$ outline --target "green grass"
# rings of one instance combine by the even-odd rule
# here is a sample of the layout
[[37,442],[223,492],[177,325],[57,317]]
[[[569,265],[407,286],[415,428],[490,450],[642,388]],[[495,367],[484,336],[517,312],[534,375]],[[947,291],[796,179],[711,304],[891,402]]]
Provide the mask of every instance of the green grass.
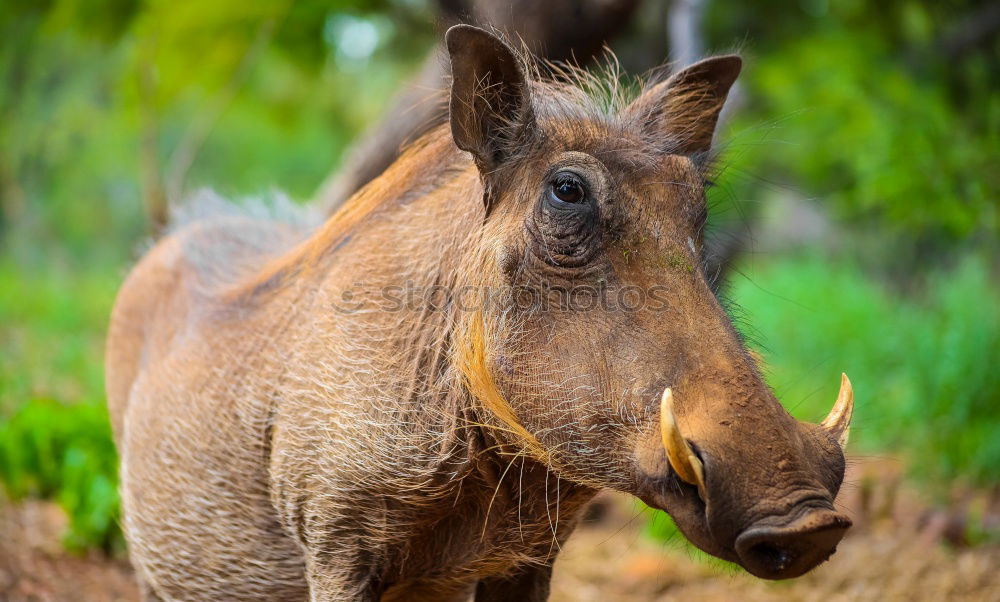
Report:
[[0,355],[0,413],[7,414],[29,398],[51,398],[68,402],[103,399],[103,337],[120,274],[117,270],[105,267],[80,269],[57,263],[25,262],[29,265],[0,260],[0,289],[7,293],[0,295],[0,340],[4,341]]
[[56,500],[70,518],[65,542],[70,549],[93,547],[111,550],[120,546],[115,450],[112,441],[103,392],[103,337],[119,275],[112,269],[75,270],[51,265],[39,271],[5,262],[0,263],[0,290],[15,292],[0,296],[0,395],[0,481],[7,496],[15,500],[32,497]]
[[116,455],[104,404],[99,402],[86,402],[66,404],[46,399],[32,399],[23,404],[16,412],[0,421],[0,478],[9,497],[15,500],[31,497],[56,500],[69,517],[69,527],[63,542],[73,551],[95,546],[109,552],[120,547],[121,535],[118,523],[119,501],[116,482]]

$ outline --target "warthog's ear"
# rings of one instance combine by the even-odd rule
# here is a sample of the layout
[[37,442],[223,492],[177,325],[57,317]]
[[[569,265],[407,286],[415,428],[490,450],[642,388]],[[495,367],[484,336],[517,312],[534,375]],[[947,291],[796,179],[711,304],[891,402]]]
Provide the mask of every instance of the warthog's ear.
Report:
[[734,54],[702,60],[673,75],[668,79],[651,87],[630,105],[627,110],[632,117],[643,121],[645,127],[664,137],[669,143],[671,152],[682,154],[693,154],[705,152],[710,149],[716,124],[730,89],[741,71],[742,59]]
[[446,32],[446,42],[452,65],[452,81],[450,101],[450,122],[454,141],[459,148],[472,153],[480,170],[485,174],[493,170],[519,146],[532,120],[529,85],[525,77],[522,65],[516,53],[498,37],[482,29],[467,25],[455,25]]

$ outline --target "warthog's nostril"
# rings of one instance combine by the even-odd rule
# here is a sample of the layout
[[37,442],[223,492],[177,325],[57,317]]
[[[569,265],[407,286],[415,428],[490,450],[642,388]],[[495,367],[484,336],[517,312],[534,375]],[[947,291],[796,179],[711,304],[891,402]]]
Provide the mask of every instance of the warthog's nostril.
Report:
[[783,571],[789,566],[794,559],[793,551],[787,549],[783,549],[770,542],[766,541],[753,545],[748,552],[764,565],[769,567],[773,570],[778,572]]
[[781,579],[798,577],[825,560],[836,551],[836,547],[851,524],[848,518],[829,510],[815,510],[783,527],[766,526],[752,527],[739,536],[736,541],[736,549],[742,565],[750,572],[759,577],[770,579]]

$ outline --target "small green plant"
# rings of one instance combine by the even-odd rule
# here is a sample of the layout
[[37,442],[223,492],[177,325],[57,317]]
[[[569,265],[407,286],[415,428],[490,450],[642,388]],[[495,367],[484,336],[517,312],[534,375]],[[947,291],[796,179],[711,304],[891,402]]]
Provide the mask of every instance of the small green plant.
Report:
[[117,270],[102,265],[74,271],[56,263],[37,269],[0,261],[0,290],[18,291],[9,295],[0,294],[0,384],[0,488],[8,499],[42,498],[55,501],[65,510],[69,523],[64,541],[69,549],[100,548],[109,552],[121,546],[116,478],[116,455],[103,396],[102,359],[104,332],[118,278]]
[[36,399],[25,404],[10,416],[0,421],[0,479],[8,496],[15,501],[30,497],[55,499],[70,518],[65,543],[70,550],[97,547],[109,552],[121,546],[121,535],[118,523],[119,502],[116,484],[116,455],[104,404],[96,401],[66,405],[52,400]]

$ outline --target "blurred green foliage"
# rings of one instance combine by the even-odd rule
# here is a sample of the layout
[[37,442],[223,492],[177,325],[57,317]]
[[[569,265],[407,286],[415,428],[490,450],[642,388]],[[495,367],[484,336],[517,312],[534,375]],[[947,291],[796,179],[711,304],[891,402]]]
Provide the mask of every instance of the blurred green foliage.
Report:
[[3,345],[0,355],[0,483],[9,499],[19,500],[28,496],[55,499],[69,516],[69,529],[65,541],[72,550],[96,546],[108,551],[120,547],[121,536],[118,524],[117,461],[104,401],[102,365],[104,329],[120,274],[117,269],[72,270],[55,262],[43,270],[32,270],[3,259],[0,268],[0,334]]
[[[183,192],[206,185],[237,198],[278,188],[308,200],[362,129],[377,118],[400,80],[421,62],[434,37],[432,8],[422,0],[273,0],[264,2],[129,0],[9,0],[0,4],[0,480],[9,497],[39,496],[57,500],[70,517],[69,546],[119,546],[114,452],[103,399],[103,336],[115,290],[149,234],[145,204],[156,194]],[[726,126],[718,187],[711,191],[713,225],[718,231],[755,215],[776,196],[808,197],[841,226],[831,241],[774,255],[751,254],[731,281],[728,294],[744,332],[764,352],[771,384],[797,417],[816,421],[830,408],[842,369],[852,376],[859,403],[851,443],[861,453],[905,454],[923,482],[941,491],[957,478],[980,486],[1000,481],[1000,314],[996,239],[1000,233],[1000,172],[995,165],[1000,144],[999,35],[979,36],[975,24],[988,21],[990,3],[970,0],[948,2],[821,0],[739,2],[712,0],[705,18],[707,45],[718,50],[741,44],[748,59],[735,115]],[[667,535],[673,527],[662,521],[652,527]]]
[[[227,195],[253,195],[277,186],[300,199],[312,194],[362,128],[377,118],[401,78],[418,64],[433,38],[433,20],[422,2],[345,0],[240,2],[233,0],[198,2],[56,0],[49,2],[14,1],[0,4],[0,234],[5,252],[16,254],[21,261],[48,262],[53,251],[116,264],[126,260],[147,229],[143,199],[175,183],[184,191],[211,184]],[[345,40],[371,51],[367,54],[344,53]]]
[[933,483],[962,478],[978,486],[1000,482],[1000,372],[991,358],[1000,357],[1000,285],[991,277],[984,257],[968,256],[956,267],[931,273],[924,292],[902,294],[864,275],[854,260],[810,255],[777,259],[753,269],[752,278],[734,277],[730,293],[740,327],[764,356],[768,382],[796,418],[818,423],[828,412],[839,388],[839,372],[847,372],[855,386],[856,412],[851,431],[852,449],[862,453],[890,449],[904,451],[915,474]]
[[[1000,172],[993,168],[1000,143],[1000,95],[989,93],[990,78],[979,78],[973,106],[982,111],[981,124],[975,117],[965,118],[950,104],[946,88],[920,81],[863,40],[842,31],[790,45],[787,55],[766,57],[756,65],[750,94],[763,104],[757,111],[785,117],[768,135],[780,139],[743,168],[753,173],[783,173],[836,206],[845,218],[858,222],[878,223],[887,229],[882,235],[928,242],[953,241],[979,233],[1000,234],[1000,215],[995,194],[1000,187]],[[871,61],[883,63],[873,69]]]
[[[975,27],[978,18],[997,21],[996,9],[986,2],[884,2],[804,0],[796,4],[763,0],[752,3],[711,2],[710,39],[718,45],[731,45],[734,40],[746,40],[749,63],[743,80],[745,102],[730,129],[729,147],[722,161],[728,175],[723,205],[735,199],[758,199],[775,185],[786,185],[821,200],[838,218],[887,242],[881,253],[894,268],[913,269],[951,256],[968,242],[995,241],[1000,234],[1000,170],[996,169],[997,150],[1000,146],[1000,97],[995,76],[1000,66],[1000,35],[981,34]],[[752,204],[734,217],[754,211]]]

